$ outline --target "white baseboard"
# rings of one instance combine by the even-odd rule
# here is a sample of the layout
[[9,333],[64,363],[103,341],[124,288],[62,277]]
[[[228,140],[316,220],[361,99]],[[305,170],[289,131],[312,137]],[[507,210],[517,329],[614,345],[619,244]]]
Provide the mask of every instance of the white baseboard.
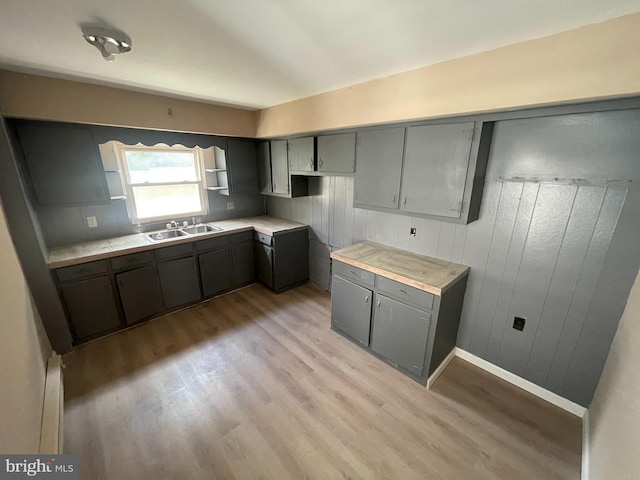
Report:
[[45,390],[43,404],[43,411],[39,451],[40,454],[57,454],[62,453],[63,447],[63,407],[64,395],[63,384],[62,361],[60,356],[54,353],[48,361],[45,382]]
[[438,367],[427,380],[426,389],[430,389],[433,384],[442,373],[455,356],[456,352],[455,346],[451,351],[445,358]]
[[466,351],[456,347],[455,350],[455,355],[462,359],[467,361],[530,393],[583,419],[587,409],[573,402],[518,376]]
[[590,427],[589,412],[588,409],[583,417],[582,428],[582,455],[581,476],[581,480],[589,480],[590,476]]

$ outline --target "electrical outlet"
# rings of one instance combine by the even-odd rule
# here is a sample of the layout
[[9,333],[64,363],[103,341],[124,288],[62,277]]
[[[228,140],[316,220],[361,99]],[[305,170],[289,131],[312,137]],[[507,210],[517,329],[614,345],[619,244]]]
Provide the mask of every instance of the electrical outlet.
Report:
[[96,217],[94,216],[90,216],[86,217],[87,224],[89,228],[95,228],[98,226]]
[[410,235],[411,237],[415,237],[417,232],[417,231],[416,227],[410,227]]
[[234,202],[227,202],[227,210],[233,210],[235,209],[235,205]]
[[514,317],[514,319],[513,328],[520,331],[523,331],[525,325],[526,319],[521,317]]
[[173,109],[168,107],[167,112],[168,117],[173,117],[174,113],[173,114]]

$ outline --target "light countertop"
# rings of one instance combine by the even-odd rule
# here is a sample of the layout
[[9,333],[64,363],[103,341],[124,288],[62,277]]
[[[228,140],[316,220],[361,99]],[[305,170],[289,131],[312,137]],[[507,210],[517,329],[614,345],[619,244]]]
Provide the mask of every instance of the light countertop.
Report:
[[222,228],[221,231],[186,236],[154,242],[141,233],[65,246],[56,247],[49,249],[48,268],[53,269],[69,266],[116,256],[201,240],[214,237],[254,230],[272,236],[277,235],[282,232],[306,228],[306,225],[275,217],[267,216],[260,216],[207,222]]
[[387,246],[369,241],[365,241],[336,251],[331,253],[331,258],[379,275],[439,296],[459,280],[468,274],[469,267]]

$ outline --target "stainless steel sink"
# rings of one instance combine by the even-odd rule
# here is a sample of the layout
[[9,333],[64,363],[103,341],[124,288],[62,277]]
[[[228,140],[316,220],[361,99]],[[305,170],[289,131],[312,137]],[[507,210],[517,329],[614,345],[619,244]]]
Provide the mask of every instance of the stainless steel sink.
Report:
[[201,225],[196,225],[189,227],[182,228],[181,230],[189,234],[198,234],[219,231],[223,228],[213,225],[207,224],[203,224]]
[[189,235],[187,233],[179,229],[174,230],[164,230],[155,232],[151,232],[144,235],[150,240],[153,241],[160,241]]

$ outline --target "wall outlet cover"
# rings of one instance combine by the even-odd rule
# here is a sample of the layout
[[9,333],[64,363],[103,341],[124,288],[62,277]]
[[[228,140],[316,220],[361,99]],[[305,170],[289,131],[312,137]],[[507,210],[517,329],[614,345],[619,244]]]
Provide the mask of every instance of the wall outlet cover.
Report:
[[513,328],[520,331],[523,331],[525,325],[526,319],[521,317],[514,317],[514,319]]
[[227,202],[227,210],[233,210],[235,209],[235,205],[234,202]]
[[89,228],[95,228],[98,226],[97,222],[97,218],[94,216],[89,216],[87,217],[86,218],[87,224]]
[[410,227],[410,236],[415,237],[416,235],[417,231],[416,227]]

